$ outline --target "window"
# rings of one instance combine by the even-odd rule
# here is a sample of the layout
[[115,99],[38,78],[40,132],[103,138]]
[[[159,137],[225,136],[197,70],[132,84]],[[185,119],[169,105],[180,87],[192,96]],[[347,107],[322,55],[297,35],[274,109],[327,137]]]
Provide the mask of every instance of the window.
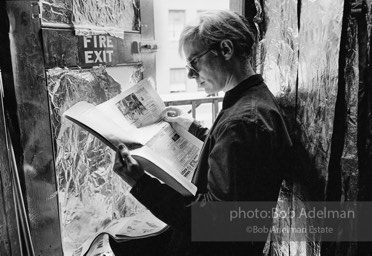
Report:
[[168,22],[169,26],[168,30],[169,34],[169,39],[172,40],[178,40],[181,32],[183,28],[185,25],[185,10],[169,10]]
[[185,68],[171,68],[170,71],[170,91],[173,92],[179,92],[186,91],[186,81],[187,77],[186,70]]

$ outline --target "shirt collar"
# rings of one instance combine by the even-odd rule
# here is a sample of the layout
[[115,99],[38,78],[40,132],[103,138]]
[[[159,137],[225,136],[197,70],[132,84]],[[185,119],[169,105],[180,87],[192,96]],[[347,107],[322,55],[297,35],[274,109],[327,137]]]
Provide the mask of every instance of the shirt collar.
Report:
[[246,91],[250,88],[259,84],[263,82],[263,78],[260,74],[256,74],[249,77],[241,82],[236,86],[230,90],[226,92],[223,101],[223,105],[222,109],[224,109],[228,108],[234,104],[237,100],[243,96],[245,91]]

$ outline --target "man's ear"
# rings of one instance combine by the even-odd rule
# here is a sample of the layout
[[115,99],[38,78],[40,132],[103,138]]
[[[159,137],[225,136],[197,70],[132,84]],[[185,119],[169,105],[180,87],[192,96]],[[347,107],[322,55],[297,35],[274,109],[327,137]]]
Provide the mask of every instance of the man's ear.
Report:
[[234,52],[234,47],[232,41],[228,39],[227,39],[220,41],[220,48],[222,55],[226,58],[224,59],[229,60],[232,56]]

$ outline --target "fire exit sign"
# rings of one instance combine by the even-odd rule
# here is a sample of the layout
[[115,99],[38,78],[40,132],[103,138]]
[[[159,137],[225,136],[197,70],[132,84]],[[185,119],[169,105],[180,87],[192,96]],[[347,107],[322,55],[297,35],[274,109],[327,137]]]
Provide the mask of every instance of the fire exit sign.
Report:
[[46,28],[42,30],[43,45],[45,56],[45,62],[46,68],[63,67],[90,67],[100,65],[113,66],[139,62],[140,58],[139,54],[134,52],[132,48],[133,42],[141,42],[141,34],[137,33],[125,33],[124,39],[103,34],[99,35],[92,35],[86,36],[76,35],[73,30],[61,29],[52,29]]
[[109,66],[113,66],[120,63],[120,59],[123,55],[124,47],[123,39],[118,38],[107,35],[92,35],[88,36],[78,36],[78,46],[79,60],[82,66],[92,66],[100,64],[108,65]]
[[113,61],[113,57],[114,47],[112,38],[110,36],[102,35],[95,35],[91,36],[84,36],[83,38],[84,58],[84,62],[88,64],[89,63],[112,63]]

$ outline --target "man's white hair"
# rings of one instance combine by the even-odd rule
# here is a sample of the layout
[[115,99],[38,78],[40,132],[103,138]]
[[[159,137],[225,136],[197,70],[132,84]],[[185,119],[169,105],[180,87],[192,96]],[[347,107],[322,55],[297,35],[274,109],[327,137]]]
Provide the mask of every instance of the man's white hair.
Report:
[[249,22],[246,18],[234,12],[226,10],[218,10],[214,11],[208,11],[200,13],[198,19],[192,24],[187,25],[183,30],[180,36],[179,45],[179,51],[181,55],[185,45],[196,41],[199,42],[207,48],[217,48],[222,40],[228,39],[233,42],[235,54],[239,57],[246,59],[251,57],[253,46],[255,45],[257,38],[257,30],[253,21]]

